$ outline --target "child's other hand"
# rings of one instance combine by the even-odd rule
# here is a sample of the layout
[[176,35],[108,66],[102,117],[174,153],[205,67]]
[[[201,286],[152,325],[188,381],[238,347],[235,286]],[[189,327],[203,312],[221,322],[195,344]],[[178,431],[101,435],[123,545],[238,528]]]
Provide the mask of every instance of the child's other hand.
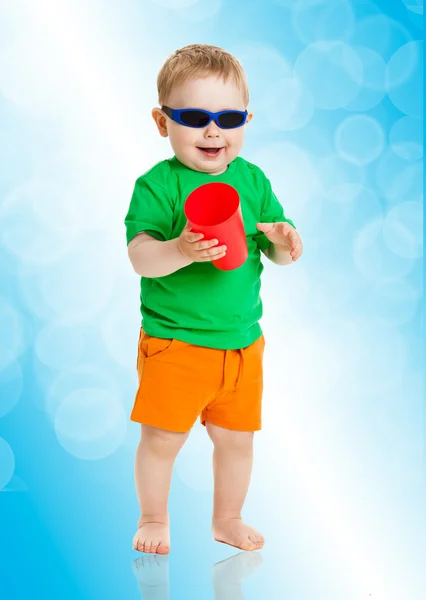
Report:
[[205,262],[219,259],[225,256],[226,252],[226,246],[218,246],[218,239],[199,241],[205,236],[202,234],[191,232],[191,227],[187,220],[187,222],[178,239],[177,246],[182,255],[195,262]]
[[274,223],[257,223],[257,228],[264,232],[267,238],[276,246],[286,252],[289,252],[294,262],[301,256],[303,250],[303,246],[301,238],[296,230],[289,223],[283,222],[276,222]]

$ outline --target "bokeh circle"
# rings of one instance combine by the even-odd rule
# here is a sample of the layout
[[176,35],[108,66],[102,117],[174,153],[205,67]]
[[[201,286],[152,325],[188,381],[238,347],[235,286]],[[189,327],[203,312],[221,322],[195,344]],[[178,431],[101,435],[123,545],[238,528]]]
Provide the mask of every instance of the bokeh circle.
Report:
[[306,44],[319,41],[325,41],[346,39],[353,31],[355,23],[354,11],[351,3],[347,0],[295,0],[292,9],[292,25],[297,35],[302,42]]
[[365,165],[372,162],[378,158],[382,151],[385,145],[385,136],[382,127],[376,119],[368,115],[356,115],[347,118],[341,123],[337,129],[335,137],[336,147],[340,155],[349,162],[360,165]]
[[406,160],[416,160],[423,157],[423,120],[409,116],[405,116],[397,120],[393,125],[389,134],[390,145],[395,154]]
[[413,117],[421,118],[423,113],[423,92],[422,88],[423,76],[423,41],[412,41],[399,48],[393,55],[388,63],[387,76],[387,81],[388,95],[393,104],[402,112]]
[[6,368],[0,369],[0,418],[4,416],[12,410],[20,399],[23,388],[23,375],[22,368],[17,360],[8,365]]
[[56,412],[54,420],[54,427],[58,440],[67,452],[78,458],[86,460],[96,460],[104,458],[114,453],[124,440],[127,428],[127,418],[122,405],[113,394],[101,389],[89,388],[75,390],[63,399]]
[[15,467],[15,461],[14,454],[10,446],[6,440],[0,437],[0,490],[6,486],[9,482],[13,475]]
[[385,219],[383,227],[383,232],[384,240],[390,250],[394,253],[409,260],[420,258],[423,254],[423,204],[419,201],[408,201],[397,205],[391,208]]
[[315,106],[321,109],[332,110],[343,108],[355,98],[362,87],[364,80],[363,64],[355,50],[345,43],[338,41],[325,42],[321,41],[307,46],[299,55],[294,66],[295,74],[311,92]]

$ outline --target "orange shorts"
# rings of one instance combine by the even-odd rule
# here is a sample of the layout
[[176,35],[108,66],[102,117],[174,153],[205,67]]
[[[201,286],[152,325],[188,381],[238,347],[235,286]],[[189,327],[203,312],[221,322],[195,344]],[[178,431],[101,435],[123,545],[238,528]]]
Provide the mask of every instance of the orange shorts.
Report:
[[138,346],[137,368],[139,380],[139,384],[130,420],[175,432],[185,432],[190,430],[199,416],[201,423],[205,425],[206,420],[223,428],[242,431],[255,431],[261,429],[261,410],[263,386],[263,357],[265,342],[263,334],[250,346],[236,350],[215,349],[196,345],[174,339],[167,339],[150,336],[141,328]]

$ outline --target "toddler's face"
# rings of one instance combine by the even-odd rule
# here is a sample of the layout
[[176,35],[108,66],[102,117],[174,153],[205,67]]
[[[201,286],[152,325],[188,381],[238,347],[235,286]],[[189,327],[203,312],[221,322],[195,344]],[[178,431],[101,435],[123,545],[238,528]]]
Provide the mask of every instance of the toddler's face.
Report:
[[[178,160],[193,170],[218,175],[226,171],[228,165],[239,153],[243,144],[245,127],[252,117],[252,113],[249,114],[245,125],[232,129],[222,129],[212,120],[205,128],[194,128],[182,125],[174,121],[158,108],[153,108],[152,115],[163,138],[169,136],[171,145]],[[224,82],[222,78],[210,76],[206,78],[190,80],[183,85],[173,89],[165,105],[173,109],[192,108],[197,108],[215,112],[229,109],[233,109],[242,111],[246,110],[243,98],[243,94],[239,87],[231,80]],[[222,148],[216,155],[209,156],[199,148],[216,147]]]

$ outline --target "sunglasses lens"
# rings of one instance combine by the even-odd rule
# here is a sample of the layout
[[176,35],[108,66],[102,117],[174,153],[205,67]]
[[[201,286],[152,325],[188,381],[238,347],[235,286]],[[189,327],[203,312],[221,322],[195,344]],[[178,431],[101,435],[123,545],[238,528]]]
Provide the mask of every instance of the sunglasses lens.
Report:
[[202,111],[195,111],[191,110],[189,111],[185,111],[181,113],[181,120],[186,124],[193,127],[203,127],[207,125],[210,119],[209,115]]
[[245,115],[237,112],[229,112],[224,114],[220,115],[219,120],[220,126],[224,128],[232,128],[236,127],[240,125],[244,122]]

